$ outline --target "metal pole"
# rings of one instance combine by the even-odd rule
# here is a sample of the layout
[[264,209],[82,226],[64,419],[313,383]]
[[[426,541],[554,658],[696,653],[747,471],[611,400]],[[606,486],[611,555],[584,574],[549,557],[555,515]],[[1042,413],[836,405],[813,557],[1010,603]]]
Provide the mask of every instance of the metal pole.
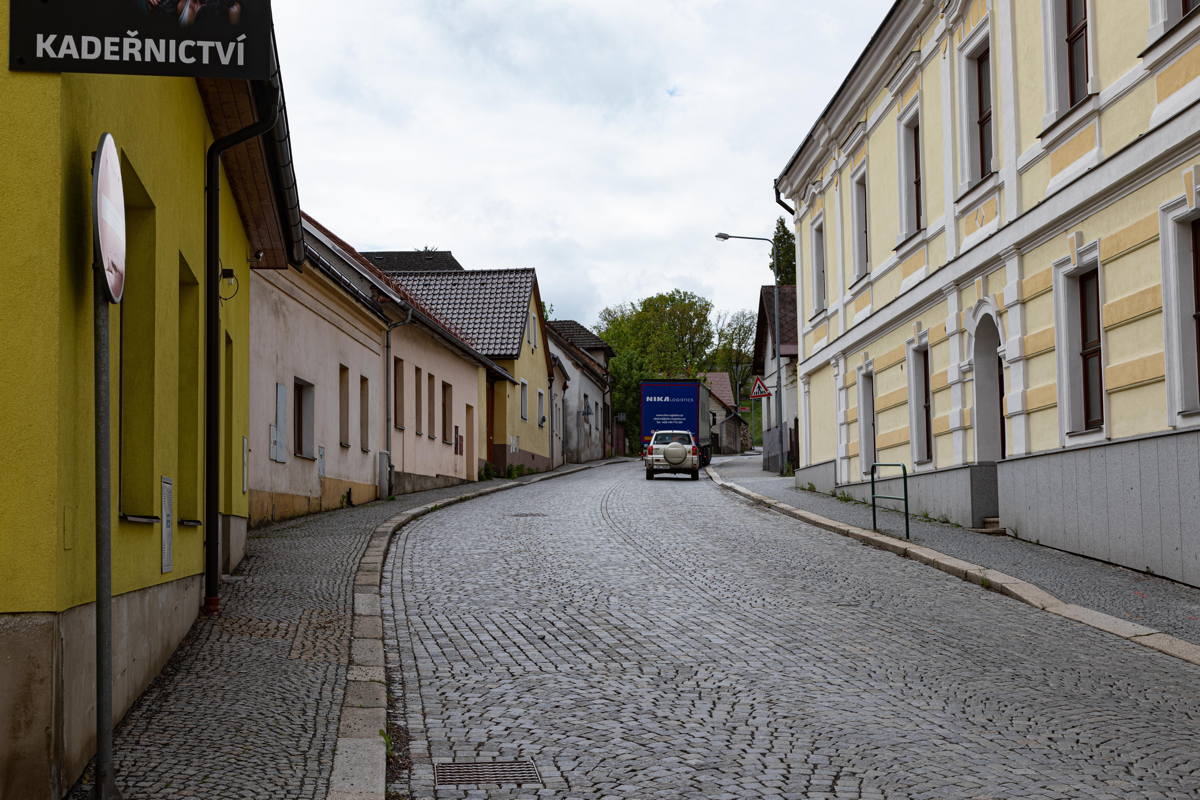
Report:
[[779,472],[781,476],[785,474],[787,463],[786,459],[785,430],[783,423],[782,378],[783,363],[781,349],[781,331],[782,321],[780,315],[779,292],[779,266],[777,262],[775,244],[772,240],[772,267],[774,275],[774,287],[773,298],[775,324],[774,325],[776,381],[776,420],[779,431],[780,447],[780,461]]
[[111,467],[109,357],[109,311],[105,276],[102,266],[94,269],[94,291],[95,407],[96,420],[95,437],[95,556],[96,712],[96,772],[95,797],[99,800],[119,800],[120,796],[114,785],[112,724],[112,606],[111,553]]

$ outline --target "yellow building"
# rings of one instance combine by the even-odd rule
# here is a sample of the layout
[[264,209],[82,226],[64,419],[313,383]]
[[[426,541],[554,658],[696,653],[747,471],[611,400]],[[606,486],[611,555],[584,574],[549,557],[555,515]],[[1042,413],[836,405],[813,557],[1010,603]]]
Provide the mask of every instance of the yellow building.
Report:
[[[550,425],[552,413],[550,380],[553,369],[534,269],[464,270],[460,267],[430,271],[392,271],[387,274],[426,308],[451,325],[476,350],[495,362],[511,379],[490,375],[485,416],[488,461],[502,472],[512,466],[541,471],[552,468]],[[377,259],[383,254],[373,253],[367,257]]]
[[[286,137],[245,146],[227,156],[221,196],[221,263],[235,278],[224,282],[220,313],[221,429],[204,431],[205,151],[214,138],[247,126],[272,86],[230,81],[22,73],[0,70],[0,139],[6,156],[0,161],[0,257],[7,287],[0,333],[10,355],[0,387],[0,445],[8,464],[0,492],[0,796],[18,798],[57,798],[70,788],[93,753],[95,728],[93,300],[91,214],[91,156],[102,133],[111,132],[119,149],[126,202],[128,255],[125,299],[110,311],[115,715],[119,718],[164,664],[197,615],[204,596],[205,536],[221,541],[226,568],[236,562],[248,512],[243,452],[247,428],[249,263],[261,249],[261,266],[283,266],[294,251],[294,232],[283,196],[262,186],[291,186],[291,178],[275,181]],[[204,440],[220,437],[220,520],[205,521]],[[8,41],[8,3],[0,7],[0,40]]]
[[781,174],[776,189],[794,205],[799,274],[802,459],[796,482],[864,497],[872,462],[898,462],[908,467],[913,508],[972,527],[998,523],[1017,536],[1200,585],[1200,427],[1197,228],[1196,188],[1200,174],[1200,15],[1189,0],[901,0],[895,3],[859,60]]

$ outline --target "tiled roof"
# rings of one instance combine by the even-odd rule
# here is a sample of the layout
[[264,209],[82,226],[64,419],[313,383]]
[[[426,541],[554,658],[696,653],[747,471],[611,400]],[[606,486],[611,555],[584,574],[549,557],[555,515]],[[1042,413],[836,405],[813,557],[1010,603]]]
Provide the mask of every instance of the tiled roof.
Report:
[[[755,344],[754,358],[752,368],[755,373],[761,375],[770,352],[772,343],[768,339],[768,335],[773,336],[774,308],[774,297],[775,285],[761,286]],[[796,301],[797,294],[795,285],[779,286],[779,312],[783,322],[780,332],[780,348],[782,356],[795,356],[799,353],[797,344],[798,326]]]
[[492,358],[510,359],[519,356],[536,278],[534,269],[499,269],[491,270],[404,272],[389,272],[389,277],[439,317],[451,323],[481,353]]
[[547,329],[548,335],[561,349],[568,357],[582,369],[589,372],[596,381],[602,384],[606,382],[608,374],[606,368],[585,351],[570,341],[562,335],[554,323],[547,323]]
[[464,267],[460,264],[450,251],[382,251],[364,252],[363,255],[377,267],[385,272],[464,271]]
[[701,375],[713,395],[728,407],[735,410],[735,401],[731,379],[727,372],[708,372]]
[[601,338],[593,332],[575,320],[554,320],[547,323],[566,340],[578,348],[585,350],[603,350],[610,355],[614,354],[612,348]]

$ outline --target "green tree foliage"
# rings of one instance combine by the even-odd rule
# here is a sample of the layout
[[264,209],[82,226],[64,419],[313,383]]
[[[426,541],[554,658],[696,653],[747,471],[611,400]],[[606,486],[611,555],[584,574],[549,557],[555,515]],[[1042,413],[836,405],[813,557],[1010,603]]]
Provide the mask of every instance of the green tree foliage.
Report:
[[635,453],[640,446],[640,382],[648,378],[669,377],[691,377],[707,369],[714,336],[711,302],[690,292],[677,289],[636,301],[606,308],[600,314],[596,331],[617,353],[609,362],[609,370],[613,383],[613,406],[615,413],[625,413],[626,434]]
[[777,220],[777,222],[773,238],[779,270],[778,283],[782,285],[794,285],[796,281],[796,259],[795,236],[781,215]]
[[718,315],[715,327],[716,343],[712,353],[711,362],[711,370],[725,372],[730,374],[737,400],[741,402],[749,393],[752,377],[753,350],[754,346],[757,320],[756,314],[748,310],[742,310],[732,313]]

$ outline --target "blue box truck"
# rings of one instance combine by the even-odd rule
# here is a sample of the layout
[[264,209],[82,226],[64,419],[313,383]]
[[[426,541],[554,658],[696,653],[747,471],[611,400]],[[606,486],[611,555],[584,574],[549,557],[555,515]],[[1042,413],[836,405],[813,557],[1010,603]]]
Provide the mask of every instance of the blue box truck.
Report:
[[709,388],[698,379],[663,379],[659,380],[646,380],[641,383],[641,400],[640,409],[642,446],[643,454],[655,431],[672,430],[686,430],[691,432],[700,448],[702,466],[706,466],[711,459],[712,451],[711,431],[712,423],[709,407]]

